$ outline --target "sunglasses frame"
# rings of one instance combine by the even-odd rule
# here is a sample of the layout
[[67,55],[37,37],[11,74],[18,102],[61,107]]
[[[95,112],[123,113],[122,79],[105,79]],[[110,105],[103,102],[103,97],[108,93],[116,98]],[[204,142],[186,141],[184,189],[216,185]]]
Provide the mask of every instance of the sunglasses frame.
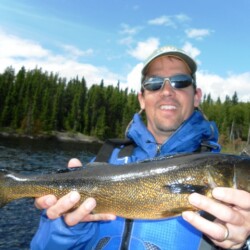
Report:
[[[144,90],[152,91],[156,91],[162,89],[165,84],[166,81],[168,81],[173,89],[182,89],[187,87],[193,84],[195,87],[195,82],[194,78],[190,75],[184,74],[179,74],[170,77],[166,77],[154,76],[147,77],[143,80],[142,85],[142,86]],[[149,81],[151,78],[151,84],[150,81]],[[180,79],[183,78],[185,79]]]

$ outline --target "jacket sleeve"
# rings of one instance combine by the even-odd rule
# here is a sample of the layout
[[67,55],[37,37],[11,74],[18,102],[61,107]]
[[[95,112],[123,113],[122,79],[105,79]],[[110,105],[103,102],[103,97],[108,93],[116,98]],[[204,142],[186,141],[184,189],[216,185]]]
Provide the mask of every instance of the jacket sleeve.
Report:
[[46,215],[45,210],[41,217],[39,227],[36,233],[31,242],[30,249],[33,250],[53,250],[57,249],[64,250],[68,250],[72,249],[76,250],[81,249],[85,249],[86,246],[91,240],[95,234],[97,229],[97,223],[90,222],[84,223],[80,223],[75,226],[70,227],[65,224],[63,217],[53,220],[48,219]]

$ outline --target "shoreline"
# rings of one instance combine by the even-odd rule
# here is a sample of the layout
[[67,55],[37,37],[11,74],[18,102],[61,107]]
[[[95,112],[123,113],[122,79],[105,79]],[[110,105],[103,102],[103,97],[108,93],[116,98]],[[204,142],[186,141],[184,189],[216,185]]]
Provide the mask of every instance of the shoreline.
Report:
[[25,138],[34,140],[39,139],[55,139],[64,142],[70,142],[89,143],[98,143],[102,144],[104,142],[103,141],[97,138],[90,136],[85,135],[78,132],[77,133],[69,132],[65,132],[53,131],[50,133],[49,134],[43,133],[37,135],[33,135],[21,134],[16,132],[12,132],[0,131],[0,136],[4,137],[21,138]]

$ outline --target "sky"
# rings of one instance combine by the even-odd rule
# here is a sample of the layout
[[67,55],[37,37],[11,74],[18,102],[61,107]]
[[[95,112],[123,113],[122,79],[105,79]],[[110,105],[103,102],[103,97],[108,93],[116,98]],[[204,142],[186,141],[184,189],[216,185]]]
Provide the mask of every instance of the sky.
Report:
[[41,68],[45,71],[57,73],[68,80],[76,77],[80,78],[84,77],[89,88],[92,84],[99,84],[103,78],[105,85],[117,85],[119,80],[121,87],[139,91],[142,65],[144,60],[156,49],[162,46],[171,45],[183,49],[195,59],[198,65],[197,78],[197,84],[202,90],[204,96],[210,94],[215,101],[219,96],[223,102],[226,95],[232,97],[236,90],[240,101],[250,102],[250,0],[244,0],[153,0],[34,0],[0,0],[0,73],[4,72],[7,67],[12,66],[16,73],[23,66],[27,69]]

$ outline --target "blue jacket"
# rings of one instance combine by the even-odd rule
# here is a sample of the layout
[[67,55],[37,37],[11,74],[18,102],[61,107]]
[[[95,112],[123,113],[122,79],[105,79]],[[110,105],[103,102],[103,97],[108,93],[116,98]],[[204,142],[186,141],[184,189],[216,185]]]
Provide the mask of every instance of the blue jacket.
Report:
[[[115,249],[158,250],[162,249],[173,250],[194,250],[198,249],[202,234],[179,216],[170,219],[156,220],[128,220],[118,217],[115,221],[103,222],[95,222],[81,223],[72,227],[67,226],[62,217],[55,220],[49,220],[44,212],[41,217],[39,228],[31,243],[31,250],[40,250],[44,249],[48,250],[61,249],[59,250],[80,249],[111,250]],[[127,137],[131,139],[135,142],[136,146],[131,156],[120,158],[118,156],[120,149],[114,150],[110,159],[110,163],[115,164],[123,164],[163,155],[184,152],[193,152],[199,149],[202,143],[211,144],[211,151],[217,152],[221,149],[217,142],[218,138],[218,131],[214,123],[207,121],[199,111],[195,111],[189,119],[185,121],[175,133],[163,144],[159,148],[153,136],[148,130],[142,121],[139,115],[135,114],[133,121],[127,133]]]

